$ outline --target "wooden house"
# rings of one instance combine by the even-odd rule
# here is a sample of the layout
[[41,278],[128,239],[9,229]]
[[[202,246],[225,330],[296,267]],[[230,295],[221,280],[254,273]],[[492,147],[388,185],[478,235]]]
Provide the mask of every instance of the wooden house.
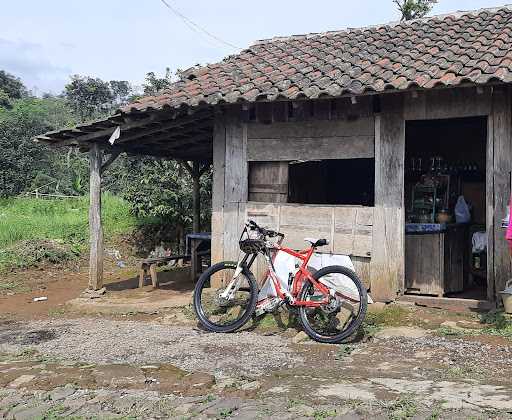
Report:
[[[195,162],[197,180],[200,163],[213,162],[212,261],[238,258],[238,239],[245,220],[249,218],[285,233],[288,246],[303,248],[303,237],[314,236],[329,238],[330,246],[318,251],[351,256],[356,269],[377,301],[391,301],[404,294],[444,297],[473,297],[476,306],[496,301],[511,273],[511,260],[502,225],[511,193],[511,154],[512,8],[500,7],[359,29],[277,38],[259,42],[219,63],[190,69],[169,90],[156,97],[146,97],[122,109],[113,117],[87,125],[38,136],[38,140],[57,146],[77,146],[91,152],[92,222],[91,287],[97,287],[101,269],[101,231],[98,201],[102,154],[128,153]],[[471,219],[465,224],[455,222],[455,203],[461,195],[471,207]],[[478,231],[484,239],[485,249],[476,253],[471,241]]]

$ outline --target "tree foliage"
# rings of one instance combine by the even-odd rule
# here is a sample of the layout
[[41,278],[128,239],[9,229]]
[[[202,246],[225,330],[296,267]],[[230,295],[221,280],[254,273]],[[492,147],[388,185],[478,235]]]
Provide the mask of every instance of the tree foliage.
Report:
[[73,75],[69,84],[65,85],[65,96],[71,108],[79,121],[84,122],[107,116],[116,108],[126,103],[132,91],[130,84],[126,81],[104,81],[99,78],[95,78],[87,76]]
[[416,19],[421,18],[425,16],[431,11],[433,7],[439,0],[392,0],[397,6],[402,15],[401,20],[404,21]]
[[68,177],[62,173],[63,167],[59,169],[58,156],[43,145],[33,142],[32,138],[37,135],[50,130],[68,126],[73,123],[73,117],[65,102],[60,98],[50,98],[42,99],[27,97],[13,102],[10,108],[0,108],[0,147],[2,151],[0,155],[0,196],[8,196],[15,195],[34,187],[39,182],[49,182],[53,179],[60,180],[62,185]]
[[12,101],[26,97],[28,94],[27,90],[23,84],[20,79],[0,69],[0,107],[9,107],[12,105]]
[[[0,197],[13,196],[38,188],[40,192],[56,192],[68,195],[85,195],[88,190],[88,157],[76,149],[51,149],[43,144],[33,142],[32,138],[47,131],[73,126],[78,123],[105,116],[134,97],[134,91],[127,81],[104,81],[98,78],[74,75],[61,95],[55,96],[46,94],[41,98],[31,97],[19,79],[0,71],[0,102],[4,96],[8,106],[0,106]],[[131,202],[133,213],[139,216],[151,216],[165,221],[167,226],[181,232],[192,225],[192,184],[189,174],[176,162],[140,157],[120,156],[103,175],[103,189],[124,198]],[[153,71],[147,74],[144,89],[145,94],[155,94],[172,84],[172,73],[167,69],[164,77],[158,77]],[[202,176],[202,221],[205,228],[209,220],[211,208],[211,172]]]
[[155,95],[167,88],[172,84],[173,80],[173,76],[170,69],[167,66],[164,77],[159,77],[153,72],[148,72],[146,75],[145,81],[143,85],[144,95]]

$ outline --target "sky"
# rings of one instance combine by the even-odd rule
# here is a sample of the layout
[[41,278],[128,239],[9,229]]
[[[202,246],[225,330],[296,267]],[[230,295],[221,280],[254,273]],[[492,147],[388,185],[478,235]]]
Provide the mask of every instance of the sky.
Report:
[[[0,68],[21,78],[28,88],[38,95],[45,92],[60,93],[72,74],[94,76],[106,80],[127,80],[136,86],[143,82],[145,74],[151,70],[162,75],[168,66],[172,71],[188,68],[195,65],[215,62],[238,51],[193,29],[180,18],[167,9],[161,0],[0,0],[2,4],[0,8]],[[392,0],[270,0],[243,1],[239,0],[166,0],[169,4],[198,25],[218,38],[242,48],[248,46],[256,40],[288,35],[359,27],[397,21],[400,16]],[[511,1],[487,0],[440,0],[431,14],[441,14],[462,10],[470,10],[503,5]]]

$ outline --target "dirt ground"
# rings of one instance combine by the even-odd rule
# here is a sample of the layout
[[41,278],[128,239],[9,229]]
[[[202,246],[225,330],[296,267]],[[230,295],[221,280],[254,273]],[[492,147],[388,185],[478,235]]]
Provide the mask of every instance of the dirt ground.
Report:
[[[113,418],[312,418],[469,419],[512,418],[512,340],[483,330],[477,316],[409,306],[374,306],[363,331],[347,343],[340,345],[321,345],[308,340],[284,313],[252,323],[242,332],[227,335],[209,334],[198,327],[189,304],[192,287],[185,281],[175,282],[169,274],[162,274],[163,289],[153,291],[150,286],[137,290],[136,270],[113,267],[106,275],[108,294],[89,304],[75,305],[87,283],[86,272],[58,270],[34,271],[8,275],[6,281],[16,274],[19,287],[0,296],[0,419]],[[46,302],[33,302],[33,297],[48,296]],[[174,307],[166,303],[170,298],[183,303]],[[160,302],[160,309],[155,309],[154,302]]]

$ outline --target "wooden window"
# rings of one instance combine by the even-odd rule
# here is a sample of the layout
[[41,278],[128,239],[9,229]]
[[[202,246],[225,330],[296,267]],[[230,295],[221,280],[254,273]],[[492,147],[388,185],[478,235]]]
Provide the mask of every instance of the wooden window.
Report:
[[249,162],[249,201],[276,203],[286,203],[288,195],[288,162]]
[[372,157],[368,159],[349,159],[282,162],[249,162],[249,201],[258,202],[333,205],[355,205],[374,206],[375,161]]

